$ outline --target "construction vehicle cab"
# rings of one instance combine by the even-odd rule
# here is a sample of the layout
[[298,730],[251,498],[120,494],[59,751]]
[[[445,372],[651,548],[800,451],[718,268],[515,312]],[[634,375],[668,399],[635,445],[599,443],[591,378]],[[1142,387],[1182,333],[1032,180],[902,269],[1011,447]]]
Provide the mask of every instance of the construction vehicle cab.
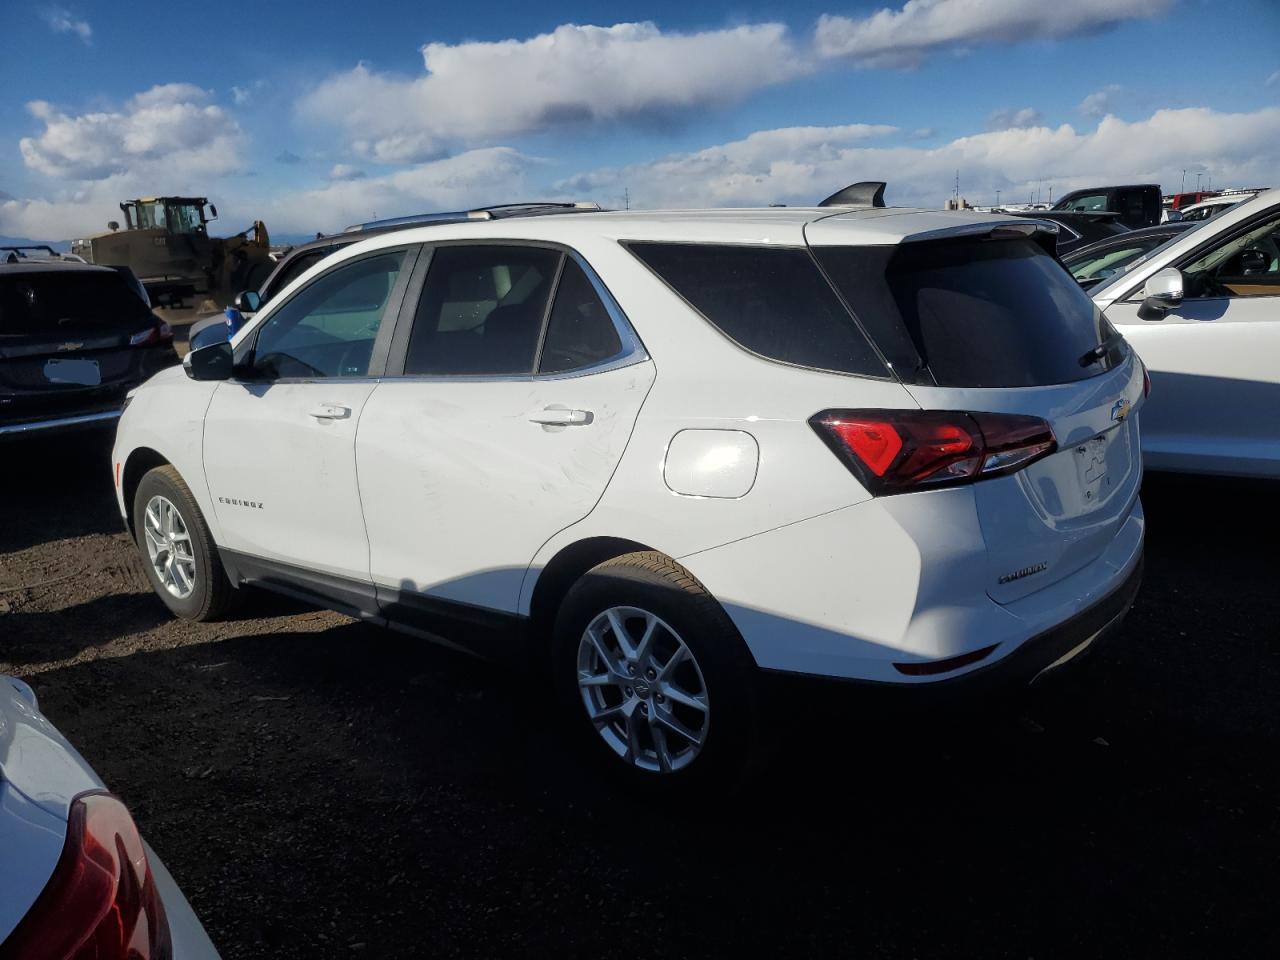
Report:
[[119,204],[125,226],[110,220],[107,232],[73,242],[72,251],[92,263],[128,267],[141,279],[154,303],[180,306],[187,298],[208,299],[218,306],[226,305],[238,290],[254,287],[270,274],[269,237],[262,221],[229,238],[210,238],[208,224],[217,217],[217,209],[203,197],[167,196],[130,199]]

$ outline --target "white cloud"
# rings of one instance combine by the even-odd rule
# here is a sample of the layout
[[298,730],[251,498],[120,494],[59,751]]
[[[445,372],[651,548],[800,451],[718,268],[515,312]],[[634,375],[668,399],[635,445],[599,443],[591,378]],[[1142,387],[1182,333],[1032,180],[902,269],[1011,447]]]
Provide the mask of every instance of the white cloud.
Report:
[[45,10],[45,19],[51,29],[59,33],[71,33],[77,35],[87,46],[92,44],[92,27],[85,19],[75,17],[70,11],[62,7],[53,7]]
[[19,147],[26,167],[48,176],[79,180],[98,180],[149,167],[181,170],[189,179],[231,172],[239,167],[243,136],[236,122],[222,107],[208,103],[208,93],[190,84],[176,83],[156,86],[130,99],[121,111],[95,112],[71,117],[43,100],[27,103],[28,112],[46,125],[40,136],[20,139]]
[[858,19],[835,15],[821,15],[815,30],[815,45],[820,56],[847,58],[860,66],[912,67],[932,53],[950,49],[960,50],[992,43],[1013,43],[1027,40],[1060,38],[1110,27],[1127,20],[1154,17],[1166,11],[1173,0],[909,0],[899,9],[884,8],[867,17]]
[[334,165],[329,172],[329,179],[336,181],[345,181],[359,179],[365,177],[365,172],[351,164],[340,163]]
[[763,204],[802,196],[814,201],[853,180],[862,179],[853,169],[828,191],[822,192],[830,179],[811,179],[816,173],[838,167],[845,156],[866,140],[896,133],[895,127],[858,124],[828,127],[795,127],[755,132],[745,139],[623,168],[606,168],[557,182],[556,189],[579,200],[595,196],[611,206],[626,188],[642,206],[723,206]]
[[1269,75],[1264,82],[1264,86],[1268,87],[1268,88],[1280,85],[1280,70],[1277,70]]
[[1003,109],[993,112],[988,119],[988,129],[995,130],[1018,129],[1039,126],[1043,124],[1043,115],[1037,110],[1030,107],[1019,109]]
[[915,145],[871,145],[845,127],[766,131],[737,142],[626,167],[598,170],[564,180],[556,186],[566,195],[613,204],[626,188],[634,206],[674,207],[813,202],[852,181],[886,179],[888,202],[938,207],[950,193],[958,169],[963,193],[973,202],[992,201],[998,188],[1007,202],[1032,193],[1041,181],[1058,195],[1067,189],[1111,182],[1148,181],[1176,185],[1182,169],[1197,164],[1217,183],[1263,183],[1280,181],[1280,159],[1274,147],[1280,140],[1280,106],[1247,113],[1223,113],[1203,108],[1160,110],[1143,121],[1127,122],[1108,115],[1092,130],[1076,130],[1073,126],[1017,128],[962,137],[932,148]]
[[421,164],[385,176],[335,180],[322,187],[264,198],[258,214],[276,232],[335,231],[352,223],[429,211],[465,209],[527,195],[528,171],[542,163],[509,147],[494,147],[475,150]]
[[529,39],[495,42],[431,43],[421,48],[426,73],[413,79],[375,72],[363,64],[327,79],[300,103],[300,113],[309,120],[340,125],[360,153],[381,162],[400,163],[437,158],[452,145],[490,142],[495,138],[579,123],[626,120],[654,122],[686,108],[730,102],[763,87],[790,79],[810,69],[794,49],[783,24],[765,23],[687,34],[664,32],[652,23],[622,23],[606,27],[567,24]]
[[1100,118],[1111,112],[1114,97],[1124,89],[1119,84],[1111,84],[1086,96],[1077,107],[1078,111],[1086,116],[1096,119]]

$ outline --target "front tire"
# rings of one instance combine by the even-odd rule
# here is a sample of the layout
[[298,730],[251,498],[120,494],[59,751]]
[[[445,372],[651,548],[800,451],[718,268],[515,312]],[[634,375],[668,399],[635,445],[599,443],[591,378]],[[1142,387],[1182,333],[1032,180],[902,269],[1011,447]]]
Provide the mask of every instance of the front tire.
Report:
[[760,721],[758,670],[737,629],[719,604],[689,572],[664,554],[648,552],[624,555],[594,567],[573,586],[560,607],[552,640],[552,667],[559,696],[587,751],[607,770],[643,788],[666,791],[721,790],[739,785],[769,752]]
[[218,619],[230,609],[233,591],[204,518],[187,486],[176,469],[168,464],[153,469],[143,476],[135,493],[133,507],[135,537],[148,579],[158,596],[175,615],[183,619],[205,622]]

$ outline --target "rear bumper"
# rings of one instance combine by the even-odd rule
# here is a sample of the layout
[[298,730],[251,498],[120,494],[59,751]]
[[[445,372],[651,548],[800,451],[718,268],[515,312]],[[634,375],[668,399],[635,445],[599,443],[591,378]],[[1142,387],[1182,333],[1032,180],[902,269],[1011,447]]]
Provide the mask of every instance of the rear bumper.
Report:
[[1027,680],[1082,645],[1111,621],[1112,603],[1125,608],[1140,580],[1145,524],[1140,501],[1135,500],[1127,517],[1099,555],[1078,570],[1010,603],[998,604],[987,594],[991,579],[984,540],[970,493],[958,488],[936,491],[916,499],[885,497],[680,559],[720,603],[739,630],[758,666],[767,671],[868,682],[887,687],[916,686],[934,688],[991,670],[1008,659],[1004,672]]
[[42,436],[65,431],[111,426],[115,424],[123,412],[119,407],[113,409],[10,423],[0,423],[0,439],[12,439],[38,435]]
[[981,690],[1026,686],[1092,651],[1117,630],[1132,607],[1141,586],[1145,561],[1140,554],[1132,570],[1114,591],[1070,619],[1027,640],[1006,656],[964,674],[926,684],[915,684],[910,686],[937,690],[953,689],[967,693]]

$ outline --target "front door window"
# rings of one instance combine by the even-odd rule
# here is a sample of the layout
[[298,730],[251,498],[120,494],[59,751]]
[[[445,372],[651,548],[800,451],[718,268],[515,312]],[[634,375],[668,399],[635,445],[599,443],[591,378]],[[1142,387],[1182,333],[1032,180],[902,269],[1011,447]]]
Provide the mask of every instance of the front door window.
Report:
[[1280,217],[1275,217],[1232,238],[1183,268],[1186,298],[1232,298],[1280,295]]
[[366,376],[382,318],[406,258],[406,252],[400,249],[351,262],[317,278],[271,314],[259,330],[253,352],[252,378],[256,380],[305,379]]

